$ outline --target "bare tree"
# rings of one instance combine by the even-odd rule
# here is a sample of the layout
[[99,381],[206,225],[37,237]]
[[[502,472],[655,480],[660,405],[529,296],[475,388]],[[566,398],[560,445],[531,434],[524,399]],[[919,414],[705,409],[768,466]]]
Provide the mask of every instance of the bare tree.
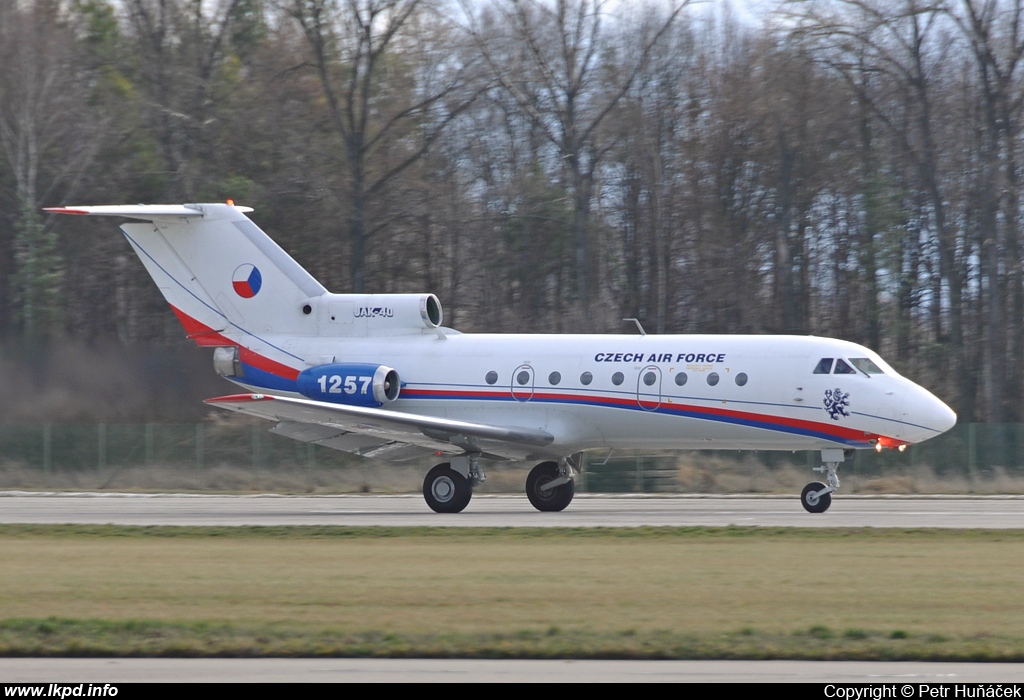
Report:
[[3,304],[3,309],[18,308],[22,334],[33,339],[59,333],[62,307],[61,290],[63,266],[55,234],[44,226],[39,207],[64,195],[95,156],[97,137],[89,116],[78,109],[83,101],[83,74],[76,66],[73,34],[63,22],[56,5],[34,3],[23,7],[8,8],[0,22],[0,149],[14,181],[13,205],[5,223],[16,232],[3,256],[9,263],[5,288],[10,284],[14,304]]
[[351,290],[360,293],[366,289],[365,265],[368,241],[392,219],[386,215],[368,223],[368,204],[384,195],[387,187],[426,154],[443,130],[475,101],[482,88],[471,83],[473,65],[464,54],[454,53],[431,41],[431,33],[442,30],[433,3],[423,0],[295,0],[288,6],[291,14],[301,26],[308,43],[312,65],[319,77],[334,131],[343,143],[346,184],[348,249]]
[[1024,93],[1021,72],[1024,67],[1024,2],[1020,0],[961,0],[951,4],[950,12],[969,44],[976,72],[981,116],[979,204],[981,249],[986,285],[986,323],[988,334],[985,386],[990,420],[1000,423],[1021,418],[1017,399],[1024,387],[1022,356],[1024,352],[1024,272],[1021,267],[1022,243],[1020,200],[1020,163],[1018,154]]
[[201,0],[126,0],[124,4],[135,46],[130,66],[124,66],[126,72],[133,77],[133,84],[143,97],[143,108],[164,160],[166,174],[169,180],[165,196],[175,199],[195,199],[203,175],[199,164],[206,150],[215,147],[211,137],[217,117],[218,96],[215,86],[217,76],[224,64],[233,17],[242,0],[219,0],[215,3],[205,3]]
[[[954,47],[942,3],[925,0],[902,0],[898,4],[873,0],[836,0],[822,3],[790,2],[797,33],[810,44],[821,62],[843,77],[856,98],[861,117],[862,148],[873,148],[869,124],[877,122],[908,167],[909,184],[920,203],[913,226],[905,231],[894,229],[889,234],[899,253],[887,263],[891,274],[898,277],[896,333],[898,358],[906,362],[910,356],[909,330],[914,326],[911,307],[924,295],[917,290],[921,277],[930,274],[929,292],[934,342],[947,343],[955,366],[971,366],[967,353],[964,316],[970,258],[973,254],[965,227],[950,224],[950,179],[946,176],[951,149],[944,148],[948,138],[964,138],[950,130],[948,112],[936,103],[953,92],[946,63]],[[975,388],[975,372],[962,372],[956,375],[958,406],[972,405]],[[866,186],[874,188],[882,181],[878,163],[865,151],[861,177]],[[1000,388],[990,383],[989,406],[1001,404]],[[869,210],[865,223],[871,228],[885,222]],[[886,166],[895,174],[904,169],[890,157]],[[1005,357],[992,356],[991,363],[1004,365]],[[877,202],[879,193],[873,190],[867,200]],[[934,250],[934,264],[923,258]],[[869,229],[867,236],[878,235]]]
[[[565,180],[573,198],[573,229],[576,291],[580,313],[575,325],[586,322],[595,288],[591,279],[593,250],[590,219],[597,169],[618,138],[618,134],[601,132],[605,122],[629,91],[652,51],[681,13],[687,2],[676,3],[656,22],[640,26],[640,48],[630,65],[608,65],[605,60],[614,47],[605,28],[606,2],[599,0],[500,0],[492,6],[500,19],[490,20],[486,32],[480,19],[474,21],[473,34],[495,77],[556,150],[565,170]],[[466,14],[472,16],[471,8],[464,4]]]

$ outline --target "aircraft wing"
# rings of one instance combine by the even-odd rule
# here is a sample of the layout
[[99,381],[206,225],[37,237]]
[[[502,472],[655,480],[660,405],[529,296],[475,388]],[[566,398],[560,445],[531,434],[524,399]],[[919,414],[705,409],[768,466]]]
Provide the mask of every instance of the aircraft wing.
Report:
[[393,461],[416,458],[429,454],[462,454],[466,452],[479,452],[488,458],[527,459],[543,452],[543,448],[552,443],[555,436],[540,429],[489,425],[382,409],[342,405],[306,399],[263,394],[239,394],[206,400],[210,405],[278,422],[271,431],[288,437],[370,457]]

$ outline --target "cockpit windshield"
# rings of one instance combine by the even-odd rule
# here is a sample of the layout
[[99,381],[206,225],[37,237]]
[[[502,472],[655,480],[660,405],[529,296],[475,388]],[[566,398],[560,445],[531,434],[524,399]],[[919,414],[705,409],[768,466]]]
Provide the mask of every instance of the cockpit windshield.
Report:
[[885,371],[869,358],[862,357],[860,358],[850,358],[848,361],[841,358],[822,358],[815,367],[813,373],[816,374],[857,374],[858,370],[866,375],[881,374],[885,374]]
[[834,374],[856,374],[856,370],[853,368],[846,362],[842,359],[838,359],[835,366]]
[[867,374],[884,374],[884,371],[880,368],[870,358],[850,358],[850,363],[854,365],[859,370]]

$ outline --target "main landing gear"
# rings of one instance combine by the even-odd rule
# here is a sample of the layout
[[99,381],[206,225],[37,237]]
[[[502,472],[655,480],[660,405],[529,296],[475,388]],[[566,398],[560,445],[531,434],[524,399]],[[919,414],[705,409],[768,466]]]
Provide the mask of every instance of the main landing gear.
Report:
[[533,506],[538,510],[544,512],[556,512],[564,510],[573,499],[575,491],[574,474],[571,466],[567,459],[559,462],[549,461],[538,464],[529,473],[526,483],[526,490],[527,496]]
[[831,506],[831,494],[841,486],[837,473],[838,467],[846,458],[846,452],[841,449],[821,449],[822,466],[814,468],[814,471],[818,471],[826,474],[827,485],[817,481],[807,484],[803,489],[801,495],[801,503],[805,510],[811,513],[823,513]]
[[451,462],[439,464],[430,470],[424,479],[423,488],[424,499],[431,509],[439,513],[457,513],[462,511],[471,500],[473,487],[485,481],[486,477],[479,466],[476,454],[454,457]]
[[[465,509],[471,499],[473,488],[487,479],[478,463],[478,454],[468,454],[453,458],[451,462],[436,465],[427,474],[423,483],[423,496],[428,506],[437,513],[458,513]],[[575,472],[569,458],[557,462],[551,461],[538,464],[529,473],[526,484],[527,497],[536,509],[543,512],[555,512],[564,510],[573,499],[575,492]]]

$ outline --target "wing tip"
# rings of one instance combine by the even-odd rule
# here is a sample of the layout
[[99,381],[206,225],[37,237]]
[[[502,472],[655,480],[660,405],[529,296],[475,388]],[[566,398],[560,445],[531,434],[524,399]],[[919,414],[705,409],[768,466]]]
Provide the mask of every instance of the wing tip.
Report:
[[203,403],[214,405],[221,403],[237,403],[261,401],[273,400],[275,396],[264,394],[248,394],[237,394],[217,397],[206,399]]
[[88,215],[89,211],[87,209],[75,207],[48,207],[43,210],[49,213],[74,215]]

